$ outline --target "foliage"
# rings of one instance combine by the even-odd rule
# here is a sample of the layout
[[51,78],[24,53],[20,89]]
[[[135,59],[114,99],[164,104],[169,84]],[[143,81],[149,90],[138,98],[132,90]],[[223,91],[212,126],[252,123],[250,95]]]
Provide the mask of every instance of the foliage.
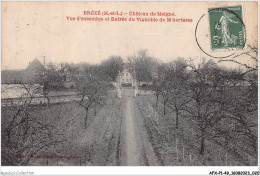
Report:
[[115,81],[117,76],[119,72],[123,70],[123,59],[119,56],[111,56],[106,60],[105,60],[101,63],[100,68],[102,70],[102,74],[107,77],[107,79],[109,78],[110,80]]
[[64,86],[63,85],[64,77],[59,73],[63,72],[59,70],[57,65],[56,65],[53,63],[49,63],[48,65],[47,63],[46,69],[43,71],[39,71],[35,76],[36,83],[42,85],[42,95],[46,98],[48,103],[47,104],[48,108],[50,105],[50,99],[49,94],[50,90],[54,89],[57,90]]
[[[143,81],[146,82],[152,81],[152,72],[154,67],[157,67],[158,61],[154,58],[150,56],[147,55],[147,50],[140,50],[139,52],[138,50],[138,55],[133,57],[129,57],[128,60],[130,64],[130,72],[135,75],[136,80],[139,82]],[[134,72],[135,70],[135,73],[132,72]]]

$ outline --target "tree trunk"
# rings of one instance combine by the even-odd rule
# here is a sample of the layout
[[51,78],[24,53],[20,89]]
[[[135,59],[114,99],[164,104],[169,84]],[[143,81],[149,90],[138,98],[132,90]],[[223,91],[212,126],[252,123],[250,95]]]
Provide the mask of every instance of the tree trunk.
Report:
[[163,105],[164,103],[164,115],[166,115],[166,102],[164,101]]
[[97,114],[96,106],[94,106],[94,116],[98,115]]
[[179,113],[180,112],[176,111],[176,129],[178,129],[179,125]]
[[257,139],[255,138],[253,138],[253,140],[252,144],[253,142],[252,146],[254,150],[255,153],[257,153],[257,146],[258,148],[257,143]]
[[88,113],[88,109],[86,109],[85,122],[85,126],[84,124],[86,130],[87,127],[87,123]]
[[201,131],[201,141],[200,154],[203,155],[204,155],[205,147],[205,131],[203,128]]
[[47,107],[50,108],[50,98],[49,97],[45,95],[44,97],[47,99]]
[[47,107],[50,108],[50,99],[51,98],[47,97]]
[[156,107],[158,107],[158,102],[159,96],[160,95],[156,94]]

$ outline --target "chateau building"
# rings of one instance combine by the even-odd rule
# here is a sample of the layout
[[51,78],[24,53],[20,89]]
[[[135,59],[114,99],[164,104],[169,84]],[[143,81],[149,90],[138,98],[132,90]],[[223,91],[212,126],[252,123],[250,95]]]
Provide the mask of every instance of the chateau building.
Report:
[[117,79],[117,83],[118,87],[135,87],[136,83],[134,76],[130,71],[131,67],[129,63],[124,63],[124,66],[122,71],[118,73]]
[[119,87],[125,86],[129,87],[133,87],[134,83],[132,75],[129,71],[128,69],[124,69],[123,71],[118,74],[117,79],[117,83]]

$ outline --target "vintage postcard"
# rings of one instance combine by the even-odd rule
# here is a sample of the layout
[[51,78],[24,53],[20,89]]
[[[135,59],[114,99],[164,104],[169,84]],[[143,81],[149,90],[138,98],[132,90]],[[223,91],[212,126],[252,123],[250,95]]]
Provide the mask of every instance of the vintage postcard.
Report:
[[[47,1],[13,2],[2,2],[1,14],[2,18],[1,57],[1,166],[83,166],[141,166],[258,166],[258,14],[258,2],[239,1],[191,2],[51,2]],[[245,170],[236,168],[248,175],[258,175],[260,170]],[[212,169],[208,174],[221,174],[217,169]],[[235,169],[224,174],[239,174]]]

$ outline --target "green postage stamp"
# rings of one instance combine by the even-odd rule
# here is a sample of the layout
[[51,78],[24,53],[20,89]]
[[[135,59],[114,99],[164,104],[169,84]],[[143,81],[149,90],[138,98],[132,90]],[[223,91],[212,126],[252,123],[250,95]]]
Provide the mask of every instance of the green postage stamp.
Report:
[[213,50],[224,49],[228,49],[243,48],[245,44],[245,40],[244,25],[242,17],[242,6],[232,6],[228,7],[210,8],[209,9],[209,23],[210,27],[211,49]]

